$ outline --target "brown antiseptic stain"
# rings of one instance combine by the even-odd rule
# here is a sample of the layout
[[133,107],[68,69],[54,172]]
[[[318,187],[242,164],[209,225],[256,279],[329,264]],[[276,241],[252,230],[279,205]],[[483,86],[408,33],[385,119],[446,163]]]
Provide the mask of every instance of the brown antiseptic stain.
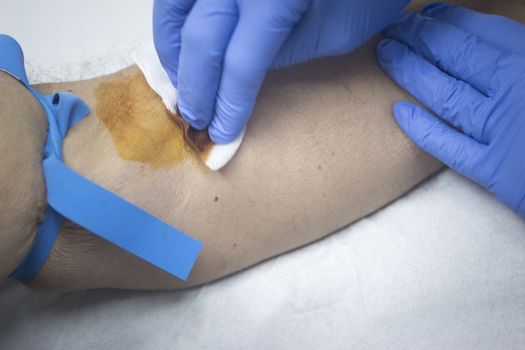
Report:
[[187,144],[196,152],[200,155],[202,159],[206,160],[208,155],[210,151],[213,146],[213,143],[210,138],[207,129],[199,131],[190,126],[182,117],[177,106],[174,116],[174,120],[179,126],[183,130],[184,138]]
[[160,98],[149,86],[141,73],[137,73],[128,77],[124,77],[101,84],[96,88],[95,95],[97,101],[96,112],[98,116],[110,132],[118,154],[124,159],[146,163],[156,168],[172,166],[178,164],[186,159],[206,159],[209,151],[213,145],[210,139],[209,143],[202,134],[185,125],[180,115],[172,115],[167,109]]

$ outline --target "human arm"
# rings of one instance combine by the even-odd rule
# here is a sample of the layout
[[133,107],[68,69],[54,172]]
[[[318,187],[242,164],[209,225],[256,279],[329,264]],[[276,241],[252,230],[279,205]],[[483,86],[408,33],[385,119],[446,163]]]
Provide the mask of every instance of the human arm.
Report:
[[160,289],[192,286],[211,281],[321,238],[389,203],[441,168],[441,164],[420,151],[403,136],[389,116],[389,104],[405,95],[379,71],[373,60],[374,41],[352,55],[322,60],[271,73],[266,81],[245,140],[234,160],[219,172],[209,172],[190,153],[180,156],[178,143],[169,144],[179,136],[177,128],[169,129],[169,120],[162,103],[148,87],[135,66],[116,74],[86,81],[39,86],[46,93],[69,90],[80,97],[91,107],[91,115],[70,130],[64,144],[64,162],[79,173],[201,241],[203,249],[187,283],[174,278],[71,223],[63,226],[51,255],[30,286],[55,289],[118,288]]
[[[41,92],[68,91],[80,96],[91,108],[91,115],[71,129],[64,143],[65,162],[79,173],[203,242],[204,248],[188,281],[183,282],[144,262],[68,221],[64,224],[49,259],[30,285],[34,287],[67,290],[91,288],[116,288],[161,289],[187,287],[211,281],[248,267],[276,255],[317,240],[344,226],[369,214],[397,198],[443,166],[421,151],[404,136],[390,117],[390,107],[396,100],[409,98],[380,71],[375,63],[373,53],[377,42],[373,41],[351,55],[326,59],[270,73],[265,83],[244,143],[234,160],[219,173],[209,173],[189,153],[179,159],[181,148],[168,140],[177,140],[177,129],[169,129],[169,121],[161,102],[140,78],[137,66],[115,74],[86,81],[39,85]],[[510,0],[493,10],[525,20],[525,11],[519,11],[519,2]],[[479,0],[478,6],[483,10],[488,3]]]
[[5,278],[14,270],[27,253],[32,243],[46,207],[44,182],[40,163],[46,136],[47,123],[43,111],[38,103],[24,86],[12,76],[0,70],[0,149],[2,156],[0,171],[0,278]]

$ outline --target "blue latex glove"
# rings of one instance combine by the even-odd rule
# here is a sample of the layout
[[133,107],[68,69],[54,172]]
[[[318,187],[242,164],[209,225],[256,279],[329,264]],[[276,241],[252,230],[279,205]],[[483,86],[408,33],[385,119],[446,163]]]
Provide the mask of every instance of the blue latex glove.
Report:
[[525,217],[525,25],[503,17],[483,14],[467,9],[446,4],[434,4],[423,10],[421,15],[405,13],[398,22],[387,28],[386,35],[390,38],[380,43],[377,52],[380,65],[390,77],[441,118],[436,117],[425,109],[408,102],[398,102],[393,108],[396,121],[408,136],[419,146],[455,170],[484,186],[501,201],[518,213]]
[[183,117],[195,128],[202,129],[208,126],[211,139],[216,143],[226,143],[232,141],[241,131],[250,117],[262,82],[268,69],[286,66],[319,57],[349,52],[396,19],[409,0],[155,0],[153,16],[154,41],[159,57],[173,84],[178,90],[178,104]]

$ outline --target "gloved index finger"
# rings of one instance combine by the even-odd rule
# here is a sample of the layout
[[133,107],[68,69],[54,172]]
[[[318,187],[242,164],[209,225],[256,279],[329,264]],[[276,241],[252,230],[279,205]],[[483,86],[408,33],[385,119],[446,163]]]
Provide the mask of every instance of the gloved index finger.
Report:
[[496,47],[506,51],[518,54],[525,54],[525,27],[523,24],[506,17],[495,15],[482,13],[469,9],[463,7],[445,3],[436,3],[428,6],[422,10],[421,14],[453,25],[459,27]]
[[239,20],[226,50],[223,68],[214,115],[209,128],[210,138],[217,144],[232,142],[241,132],[251,116],[262,82],[276,55],[295,25],[299,21],[310,5],[310,0],[266,0],[264,1],[247,1],[243,3],[244,7],[240,8]]
[[235,0],[199,0],[194,6],[191,12],[188,16],[182,32],[182,39],[179,62],[178,101],[178,106],[184,119],[195,128],[199,130],[205,129],[210,123],[213,116],[219,84],[221,77],[224,54],[238,18],[238,8]]
[[160,62],[166,71],[173,85],[177,88],[178,80],[178,72],[179,58],[181,43],[181,30],[185,22],[186,18],[197,0],[155,0],[153,8],[153,36],[155,48],[159,57]]

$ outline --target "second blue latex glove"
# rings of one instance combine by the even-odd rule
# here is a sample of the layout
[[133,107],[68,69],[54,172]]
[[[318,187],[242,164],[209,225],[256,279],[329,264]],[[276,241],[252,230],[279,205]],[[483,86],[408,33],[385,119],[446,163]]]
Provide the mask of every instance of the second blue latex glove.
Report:
[[405,0],[222,0],[155,0],[153,18],[154,40],[159,57],[172,82],[178,91],[178,104],[183,117],[195,128],[203,129],[209,126],[210,137],[216,143],[226,143],[231,141],[240,133],[252,113],[260,87],[268,69],[286,66],[319,57],[350,52],[394,20],[409,1]]
[[484,186],[502,202],[521,215],[525,215],[525,25],[503,17],[483,14],[465,8],[444,4],[434,4],[423,10],[421,14],[406,13],[398,22],[387,28],[386,35],[390,38],[380,43],[377,52],[380,65],[388,75],[440,118],[413,103],[399,102],[394,107],[394,113],[397,123],[415,143],[453,169]]

